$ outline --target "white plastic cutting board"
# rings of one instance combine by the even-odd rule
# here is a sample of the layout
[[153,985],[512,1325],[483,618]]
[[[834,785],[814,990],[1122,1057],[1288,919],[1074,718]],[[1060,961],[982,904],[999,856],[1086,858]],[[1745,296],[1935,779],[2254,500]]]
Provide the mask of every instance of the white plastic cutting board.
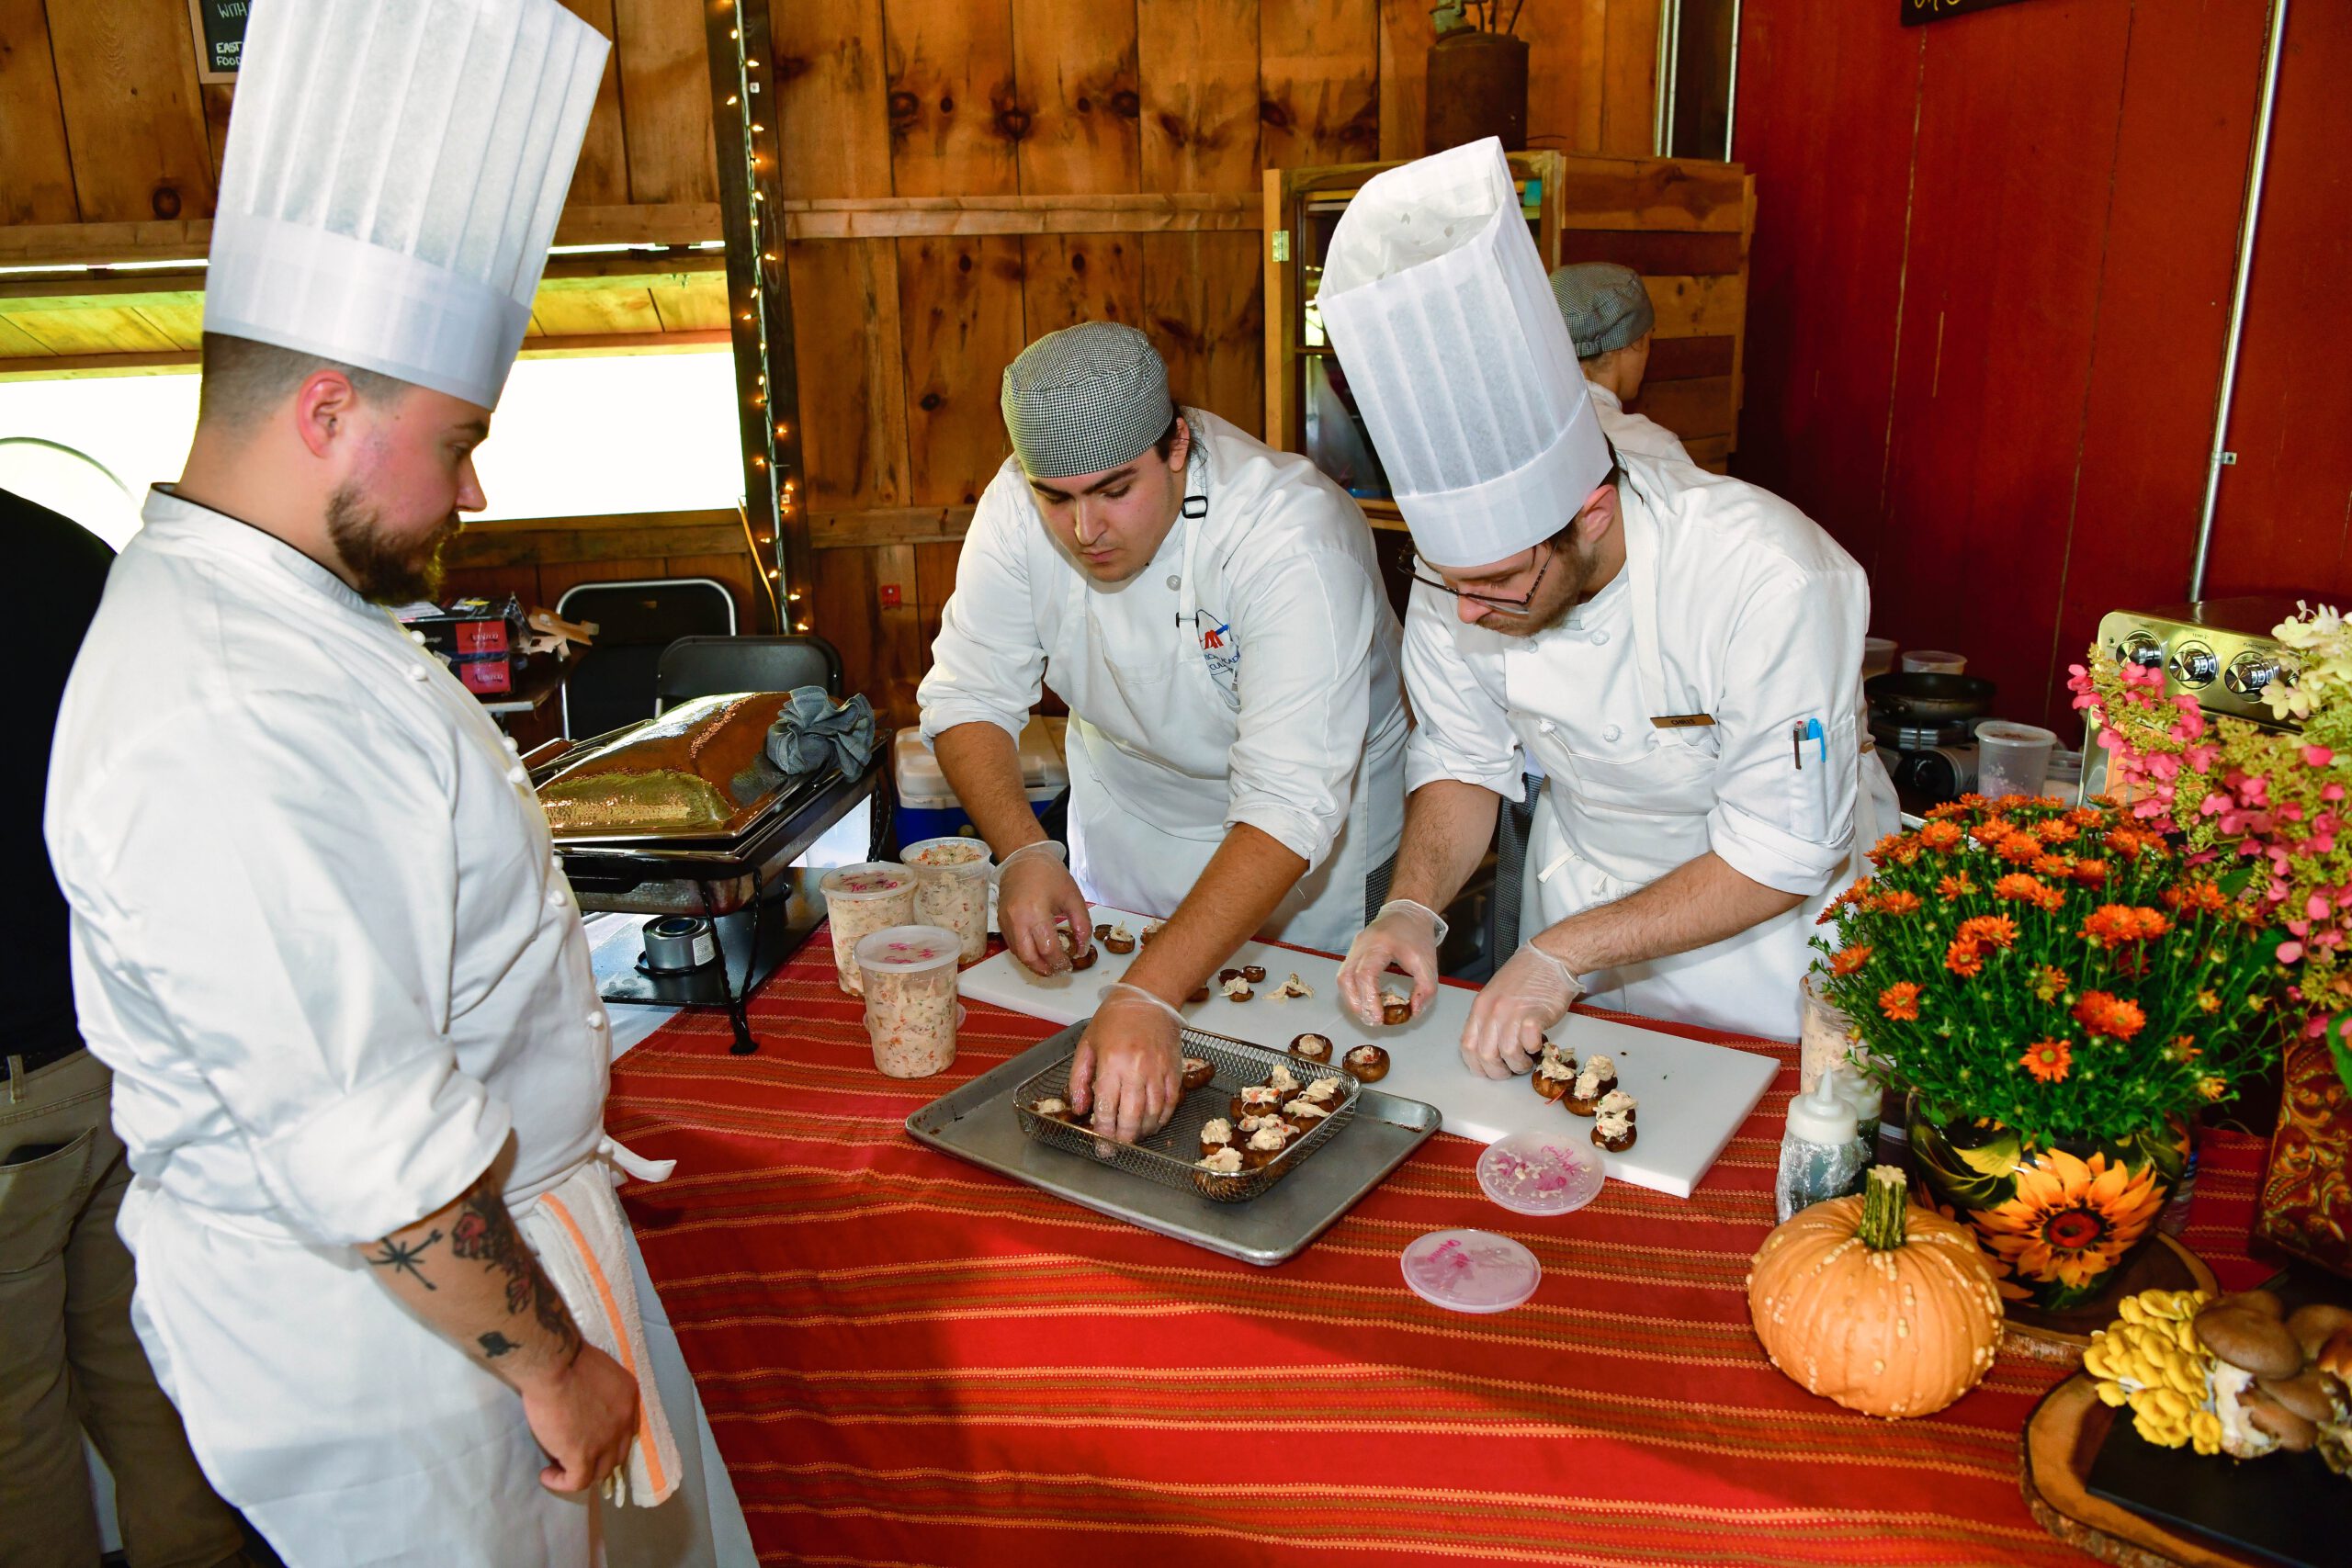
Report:
[[[1538,1096],[1526,1077],[1487,1079],[1464,1066],[1458,1049],[1475,991],[1442,985],[1434,1000],[1409,1025],[1366,1029],[1343,1014],[1337,995],[1338,958],[1252,942],[1220,967],[1263,964],[1269,976],[1251,1001],[1238,1004],[1218,994],[1182,1010],[1203,1031],[1283,1050],[1298,1032],[1329,1035],[1340,1052],[1368,1042],[1389,1051],[1392,1068],[1378,1089],[1433,1105],[1442,1113],[1444,1130],[1488,1144],[1524,1129],[1589,1129],[1592,1123]],[[1616,1056],[1621,1087],[1639,1099],[1636,1146],[1622,1155],[1600,1152],[1608,1176],[1679,1197],[1688,1197],[1774,1077],[1777,1064],[1761,1055],[1613,1021],[1573,1014],[1552,1036],[1581,1056],[1600,1050]],[[1102,952],[1091,969],[1040,979],[1005,951],[962,973],[960,994],[1063,1025],[1091,1016],[1106,986],[1119,978],[1134,957]],[[1272,991],[1292,972],[1315,991],[1310,998],[1276,1000]],[[1141,931],[1145,918],[1099,906],[1093,919]]]

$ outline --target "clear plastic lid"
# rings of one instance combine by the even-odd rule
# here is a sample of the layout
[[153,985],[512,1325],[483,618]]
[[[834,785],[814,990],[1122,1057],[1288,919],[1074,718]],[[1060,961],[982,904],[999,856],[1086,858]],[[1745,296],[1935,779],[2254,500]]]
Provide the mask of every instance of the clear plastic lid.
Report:
[[985,841],[976,838],[950,836],[926,840],[903,847],[899,858],[904,864],[926,870],[982,870],[990,863],[990,852]]
[[1534,1293],[1541,1281],[1541,1266],[1528,1248],[1507,1237],[1476,1229],[1452,1229],[1429,1233],[1410,1244],[1402,1254],[1401,1266],[1406,1282],[1418,1295],[1445,1309],[1469,1314],[1497,1314],[1521,1304]]
[[828,899],[855,899],[886,897],[914,886],[913,872],[899,863],[874,862],[839,867],[826,873],[820,882],[820,889]]
[[935,926],[908,925],[885,928],[858,939],[854,951],[860,970],[915,974],[957,964],[963,940],[954,931]]
[[1532,1129],[1509,1135],[1487,1147],[1477,1161],[1476,1173],[1482,1190],[1499,1206],[1524,1215],[1552,1215],[1573,1212],[1589,1202],[1601,1190],[1606,1175],[1589,1138],[1580,1140]]

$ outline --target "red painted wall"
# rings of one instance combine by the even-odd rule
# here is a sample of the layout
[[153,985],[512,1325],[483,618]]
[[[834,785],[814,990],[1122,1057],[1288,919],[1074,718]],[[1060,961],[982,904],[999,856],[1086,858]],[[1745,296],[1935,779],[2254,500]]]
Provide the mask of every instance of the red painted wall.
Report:
[[[2178,601],[2189,573],[2260,74],[2267,0],[2040,0],[1908,29],[1891,1],[1746,0],[1735,152],[1758,179],[1745,400],[1736,470],[1790,497],[1829,528],[1872,571],[1875,630],[1909,645],[1957,648],[1999,685],[2005,716],[2064,719],[2064,674],[2107,610]],[[2352,570],[2352,291],[2342,287],[2352,248],[2342,220],[2352,180],[2336,151],[2352,139],[2352,97],[2327,86],[2352,71],[2352,7],[2298,0],[2291,17],[2233,444],[2245,456],[2226,480],[2211,585],[2215,592],[2285,586],[2343,594]]]

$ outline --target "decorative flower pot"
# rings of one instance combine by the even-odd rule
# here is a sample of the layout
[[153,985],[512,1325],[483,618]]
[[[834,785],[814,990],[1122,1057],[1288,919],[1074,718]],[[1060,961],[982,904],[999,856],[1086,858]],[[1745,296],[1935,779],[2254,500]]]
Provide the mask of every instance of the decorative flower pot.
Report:
[[2261,1197],[2257,1233],[2266,1240],[2343,1275],[2352,1275],[2352,1102],[2323,1038],[2296,1041],[2287,1051],[2281,1107]]
[[1969,1224],[1995,1266],[1997,1287],[2007,1301],[2030,1309],[2056,1313],[2094,1298],[2155,1231],[2157,1218],[2187,1163],[2188,1145],[2185,1123],[2172,1134],[2027,1149],[2014,1131],[1994,1122],[1939,1116],[1915,1100],[1909,1115],[1910,1150],[1925,1201]]

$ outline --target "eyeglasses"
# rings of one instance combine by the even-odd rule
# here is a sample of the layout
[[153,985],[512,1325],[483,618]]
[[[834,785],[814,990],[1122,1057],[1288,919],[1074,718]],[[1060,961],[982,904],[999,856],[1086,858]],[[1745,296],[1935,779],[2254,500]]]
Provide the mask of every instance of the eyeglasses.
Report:
[[1509,613],[1523,613],[1527,611],[1548,569],[1552,556],[1547,546],[1537,546],[1545,553],[1526,594],[1517,598],[1506,598],[1462,590],[1442,580],[1422,574],[1417,568],[1410,572],[1414,581],[1456,597]]

